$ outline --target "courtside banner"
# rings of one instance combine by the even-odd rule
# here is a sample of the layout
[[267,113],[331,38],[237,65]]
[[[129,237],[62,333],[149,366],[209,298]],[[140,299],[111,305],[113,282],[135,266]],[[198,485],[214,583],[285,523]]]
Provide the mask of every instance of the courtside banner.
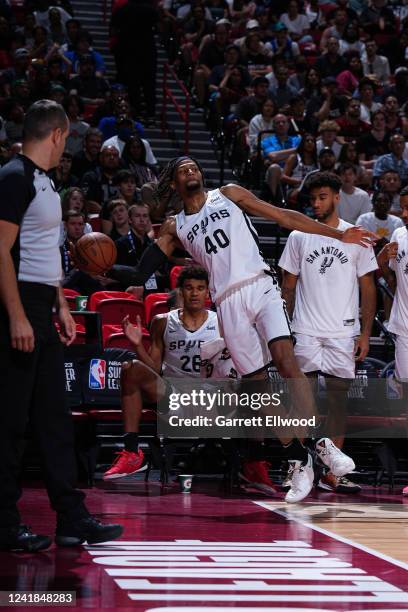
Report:
[[203,437],[210,438],[281,438],[334,437],[344,435],[349,438],[374,439],[406,437],[408,404],[407,386],[400,383],[391,375],[386,378],[371,378],[364,373],[352,381],[327,379],[322,376],[312,379],[282,379],[272,376],[271,380],[247,379],[232,379],[216,380],[165,378],[165,394],[161,385],[158,389],[157,422],[159,435],[181,438]]

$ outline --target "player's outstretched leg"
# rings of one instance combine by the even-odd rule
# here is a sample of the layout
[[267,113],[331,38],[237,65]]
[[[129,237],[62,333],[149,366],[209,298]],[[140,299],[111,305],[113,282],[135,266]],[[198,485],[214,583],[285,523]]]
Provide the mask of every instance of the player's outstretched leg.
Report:
[[[312,417],[316,417],[316,426],[318,423],[318,415],[311,387],[306,377],[301,371],[298,365],[294,354],[292,341],[288,338],[269,342],[272,359],[281,377],[290,382],[290,388],[296,415],[307,419]],[[284,443],[285,452],[292,472],[291,487],[285,498],[288,503],[299,502],[309,494],[313,486],[313,474],[312,459],[309,452],[297,438]],[[353,460],[336,447],[329,438],[320,438],[315,444],[315,450],[320,460],[332,471],[335,476],[341,477],[353,470],[355,466]]]

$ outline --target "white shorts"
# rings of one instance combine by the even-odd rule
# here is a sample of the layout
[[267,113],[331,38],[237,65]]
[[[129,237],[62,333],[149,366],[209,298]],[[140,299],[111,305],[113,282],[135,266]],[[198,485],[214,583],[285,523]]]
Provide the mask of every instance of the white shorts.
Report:
[[307,335],[295,332],[296,343],[294,349],[295,355],[300,368],[305,373],[317,371],[340,378],[355,379],[355,362],[354,358],[355,342],[355,338],[351,337],[345,338],[322,338]]
[[217,312],[221,334],[225,340],[238,373],[242,376],[253,374],[263,369],[271,362],[271,358],[268,343],[279,339],[292,338],[290,326],[285,303],[281,296],[278,284],[271,276],[265,274],[242,284],[228,292],[217,306]]
[[404,382],[408,382],[408,337],[399,335],[397,335],[395,342],[395,377],[400,381]]

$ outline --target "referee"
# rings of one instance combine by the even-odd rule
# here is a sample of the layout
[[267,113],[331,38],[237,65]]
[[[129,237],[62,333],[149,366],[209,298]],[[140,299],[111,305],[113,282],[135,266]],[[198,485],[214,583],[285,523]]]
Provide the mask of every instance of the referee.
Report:
[[[25,433],[28,424],[41,450],[45,482],[51,505],[57,514],[56,543],[61,546],[76,545],[86,541],[90,544],[114,539],[120,536],[123,530],[120,525],[103,525],[90,515],[84,503],[84,494],[75,488],[76,470],[72,421],[65,404],[65,381],[63,355],[63,344],[70,345],[75,339],[75,325],[60,287],[61,263],[58,245],[61,219],[60,198],[46,173],[58,164],[65,145],[69,124],[62,106],[50,100],[42,100],[33,104],[27,112],[24,123],[23,154],[15,157],[0,170],[0,483],[0,550],[38,551],[49,547],[52,540],[49,536],[33,534],[21,521],[17,505],[21,492],[18,482]],[[54,306],[59,318],[61,332],[59,337],[52,320]]]

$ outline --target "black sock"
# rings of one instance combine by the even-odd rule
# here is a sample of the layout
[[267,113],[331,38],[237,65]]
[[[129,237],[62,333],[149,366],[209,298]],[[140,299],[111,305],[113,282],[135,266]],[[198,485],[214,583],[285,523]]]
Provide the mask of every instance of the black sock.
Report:
[[299,460],[303,462],[301,463],[306,463],[308,459],[308,451],[301,443],[298,439],[294,439],[288,444],[283,446],[286,458],[289,460]]
[[124,437],[124,446],[126,451],[131,452],[137,453],[138,451],[138,433],[134,432],[130,432],[125,434],[124,433],[123,439]]

